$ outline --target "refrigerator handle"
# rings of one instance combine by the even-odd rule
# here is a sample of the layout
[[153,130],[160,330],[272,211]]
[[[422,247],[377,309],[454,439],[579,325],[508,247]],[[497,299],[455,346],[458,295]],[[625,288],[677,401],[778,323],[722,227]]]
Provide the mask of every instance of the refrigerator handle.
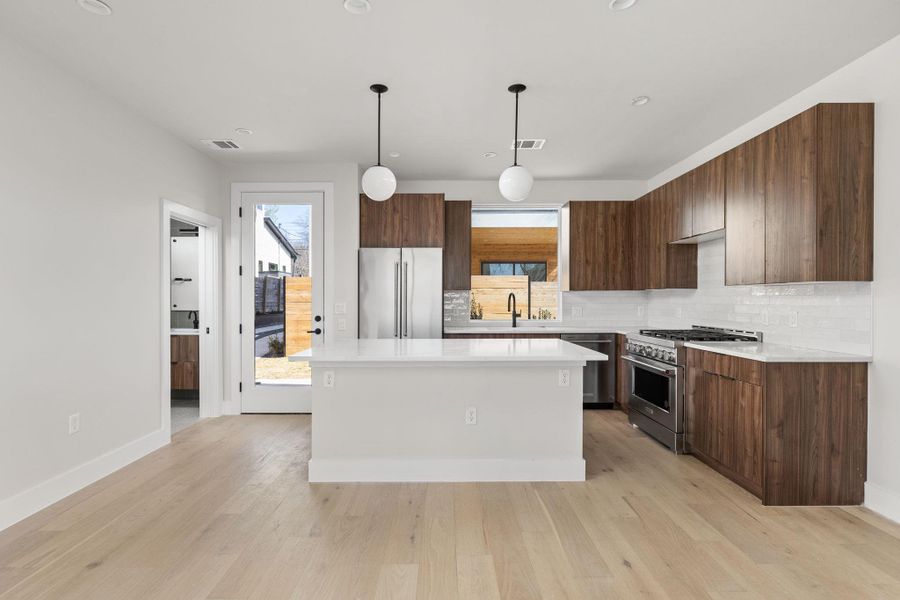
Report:
[[402,312],[402,337],[408,337],[408,311],[409,313],[408,304],[408,262],[404,261],[403,263],[402,286],[402,296],[401,300]]
[[399,327],[399,311],[400,303],[399,292],[400,280],[399,282],[400,274],[400,265],[399,261],[395,261],[394,266],[394,287],[393,324],[393,331],[394,337],[399,337],[400,333]]

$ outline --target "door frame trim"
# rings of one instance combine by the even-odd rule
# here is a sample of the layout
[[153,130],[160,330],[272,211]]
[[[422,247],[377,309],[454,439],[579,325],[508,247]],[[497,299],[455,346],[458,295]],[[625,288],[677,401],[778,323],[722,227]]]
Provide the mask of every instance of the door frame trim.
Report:
[[[242,413],[241,378],[241,337],[238,331],[241,324],[241,276],[239,270],[241,266],[241,219],[238,215],[243,193],[292,193],[315,192],[323,194],[324,266],[326,278],[333,267],[331,263],[332,252],[329,246],[332,242],[328,229],[328,207],[334,204],[334,182],[308,181],[304,182],[243,182],[231,183],[231,192],[229,228],[226,237],[225,267],[227,275],[225,279],[225,345],[226,351],[223,414],[238,415]],[[324,312],[327,313],[330,299],[327,281],[322,285]],[[326,328],[324,341],[327,341],[328,329]]]
[[204,243],[200,250],[201,261],[200,270],[200,332],[209,327],[210,333],[205,335],[200,333],[200,418],[221,416],[223,403],[222,376],[222,344],[220,335],[222,310],[221,266],[222,262],[222,219],[161,197],[160,206],[160,276],[161,280],[160,291],[161,310],[160,349],[161,426],[167,441],[171,440],[171,353],[170,345],[171,329],[170,295],[171,291],[170,228],[172,218],[205,228],[205,235],[200,236]]

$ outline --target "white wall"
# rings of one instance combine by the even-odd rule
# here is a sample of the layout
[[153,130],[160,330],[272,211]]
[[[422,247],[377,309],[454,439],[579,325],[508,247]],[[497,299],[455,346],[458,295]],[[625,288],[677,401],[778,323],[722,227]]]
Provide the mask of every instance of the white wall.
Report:
[[571,200],[633,200],[645,194],[647,190],[646,181],[627,180],[615,181],[535,180],[532,192],[526,200],[520,203],[511,203],[500,195],[497,180],[459,180],[455,181],[441,180],[418,180],[408,181],[400,180],[398,184],[397,193],[444,193],[447,200],[470,200],[476,205],[519,207],[536,206],[560,206]]
[[[161,428],[160,303],[160,199],[164,197],[216,215],[223,215],[224,198],[221,167],[155,126],[11,40],[0,38],[0,71],[3,75],[0,109],[3,125],[0,139],[0,257],[2,340],[0,355],[0,529],[35,508],[34,502],[47,503],[85,483],[79,477],[98,476],[117,459],[109,453],[126,445],[132,458],[167,440],[156,433]],[[68,415],[80,412],[81,432],[68,436]],[[19,259],[23,246],[31,249],[27,262]]]
[[866,489],[866,505],[896,520],[900,520],[900,396],[896,379],[900,370],[900,309],[900,267],[897,260],[900,255],[900,134],[900,37],[897,37],[831,75],[650,180],[651,189],[689,170],[819,102],[856,101],[875,101],[875,221],[873,305],[874,359],[869,374],[868,477]]

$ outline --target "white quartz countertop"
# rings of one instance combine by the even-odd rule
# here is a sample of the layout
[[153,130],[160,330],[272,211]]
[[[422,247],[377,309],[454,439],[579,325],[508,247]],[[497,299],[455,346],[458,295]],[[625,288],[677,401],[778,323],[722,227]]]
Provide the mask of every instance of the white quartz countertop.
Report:
[[567,334],[590,333],[609,333],[626,334],[636,332],[639,328],[620,328],[605,326],[572,326],[560,325],[554,326],[526,325],[518,326],[514,328],[509,325],[501,326],[476,326],[453,326],[444,328],[444,334],[462,335],[507,334]]
[[836,363],[849,362],[872,362],[871,356],[833,352],[820,350],[808,349],[785,345],[762,342],[763,343],[739,342],[686,342],[685,347],[764,362],[781,363],[814,362],[832,362]]
[[584,364],[588,361],[607,361],[607,355],[561,340],[552,339],[363,339],[359,340],[348,340],[325,344],[290,356],[290,361],[308,361],[312,364],[352,363],[356,364],[401,365],[413,363],[428,363],[435,366],[460,364],[501,365],[509,366],[542,363]]
[[170,332],[172,336],[173,335],[199,335],[199,330],[190,328],[172,328]]

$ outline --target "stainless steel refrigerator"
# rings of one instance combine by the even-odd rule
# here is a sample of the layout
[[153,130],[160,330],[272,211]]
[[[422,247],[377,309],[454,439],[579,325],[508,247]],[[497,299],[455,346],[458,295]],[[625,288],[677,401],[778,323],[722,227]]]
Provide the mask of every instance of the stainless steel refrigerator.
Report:
[[365,248],[359,250],[359,338],[442,338],[442,315],[443,309],[442,248]]

